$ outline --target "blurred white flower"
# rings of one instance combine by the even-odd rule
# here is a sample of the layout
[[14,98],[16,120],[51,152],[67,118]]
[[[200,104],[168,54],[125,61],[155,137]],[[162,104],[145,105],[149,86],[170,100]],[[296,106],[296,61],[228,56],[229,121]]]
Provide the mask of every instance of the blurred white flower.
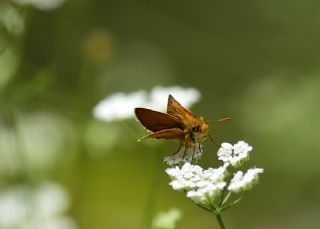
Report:
[[98,119],[106,121],[111,121],[125,119],[134,117],[134,108],[139,107],[143,107],[162,111],[166,111],[168,94],[172,94],[183,106],[189,107],[200,99],[200,92],[193,88],[184,88],[176,86],[170,87],[164,87],[158,86],[153,88],[150,93],[142,90],[134,92],[128,93],[121,93],[123,92],[116,93],[99,102],[96,106],[93,111],[94,116]]
[[238,171],[238,172],[234,174],[234,176],[231,181],[228,187],[228,190],[235,193],[238,193],[242,191],[245,191],[250,190],[258,181],[260,172],[261,173],[263,173],[264,170],[260,168],[252,168],[254,169],[249,169],[245,174],[241,171]]
[[64,0],[13,0],[14,3],[21,5],[32,5],[32,6],[41,10],[50,10],[55,9],[61,6],[64,2]]
[[212,203],[225,187],[227,182],[223,181],[227,174],[228,163],[216,169],[210,168],[206,170],[197,165],[192,165],[188,162],[183,165],[181,169],[177,166],[174,168],[167,168],[166,173],[170,176],[171,180],[170,184],[174,190],[182,190],[186,191],[187,196],[191,199],[196,203],[206,206],[210,209],[210,203]]
[[43,218],[54,215],[58,214],[61,212],[65,211],[68,207],[70,203],[69,204],[69,199],[67,195],[63,189],[55,183],[47,182],[43,184],[38,188],[38,189],[34,191],[34,200],[36,204],[40,214],[41,214]]
[[181,104],[186,107],[190,107],[195,103],[200,100],[201,94],[200,96],[200,92],[197,89],[193,88],[184,88],[177,86],[167,87],[157,86],[152,89],[150,95],[149,100],[149,104],[148,102],[147,106],[152,109],[166,111],[167,107],[167,99],[169,94],[170,94]]
[[224,162],[225,163],[230,163],[233,167],[237,168],[243,164],[245,162],[249,160],[249,153],[252,149],[252,147],[245,142],[243,141],[239,141],[239,142],[235,144],[232,146],[231,144],[227,143],[223,143],[222,142],[221,147],[218,151],[218,160],[220,160]]
[[188,162],[192,162],[194,160],[196,161],[200,159],[203,153],[202,147],[204,146],[198,143],[197,143],[193,146],[195,147],[188,147],[184,145],[182,145],[178,152],[171,156],[166,156],[164,159],[164,160],[167,164],[171,166]]
[[153,221],[152,224],[152,228],[155,229],[174,229],[178,220],[182,217],[182,214],[180,210],[175,208],[171,208],[173,209],[170,209],[166,212],[160,212]]
[[18,186],[0,193],[0,228],[9,229],[75,229],[76,225],[72,219],[64,214],[69,206],[69,198],[61,186],[51,182],[46,182],[35,189],[25,186]]
[[[61,163],[61,157],[66,164],[74,155],[74,151],[75,143],[73,138],[75,133],[69,120],[66,119],[53,113],[39,112],[33,113],[18,113],[16,116],[16,124],[15,128],[11,128],[7,125],[0,125],[0,159],[0,173],[5,174],[20,173],[24,166],[26,166],[34,172],[40,172],[47,171],[53,168],[57,163]],[[67,150],[68,155],[64,154]]]
[[98,103],[93,112],[95,117],[102,120],[107,121],[111,121],[115,120],[128,118],[133,117],[133,111],[135,107],[141,106],[145,106],[147,97],[146,92],[142,91],[136,91],[138,92],[127,93],[129,94],[121,93],[116,93],[110,96]]

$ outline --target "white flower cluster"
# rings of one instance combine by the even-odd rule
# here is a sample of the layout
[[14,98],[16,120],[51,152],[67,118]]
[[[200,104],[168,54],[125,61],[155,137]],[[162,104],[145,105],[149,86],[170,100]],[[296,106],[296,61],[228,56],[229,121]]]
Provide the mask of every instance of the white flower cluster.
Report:
[[178,152],[171,156],[166,156],[164,159],[164,160],[167,164],[171,166],[184,163],[189,162],[191,163],[194,159],[196,161],[200,159],[203,153],[202,147],[204,146],[196,142],[196,144],[192,147],[188,147],[184,145],[182,145]]
[[[213,203],[219,195],[225,189],[232,193],[238,193],[249,190],[258,182],[259,174],[263,173],[263,169],[257,168],[249,169],[245,174],[241,171],[236,172],[231,179],[229,175],[228,168],[237,168],[249,159],[249,153],[253,148],[244,141],[240,141],[234,145],[227,143],[223,143],[218,151],[218,159],[224,162],[224,165],[216,169],[212,168],[205,170],[199,166],[190,164],[193,155],[197,154],[197,160],[202,156],[202,145],[197,145],[199,150],[197,151],[193,148],[188,148],[185,155],[181,153],[181,149],[175,156],[166,157],[165,160],[169,165],[174,165],[179,164],[182,162],[186,162],[181,168],[177,166],[173,168],[169,168],[165,171],[171,178],[170,184],[174,190],[184,190],[188,198],[192,199],[196,203],[210,209]],[[187,156],[189,160],[185,160]]]
[[245,162],[249,160],[249,153],[252,149],[252,147],[247,144],[247,143],[243,141],[239,141],[239,142],[233,145],[232,145],[228,143],[223,143],[222,142],[221,147],[218,151],[218,160],[220,160],[224,162],[225,163],[230,163],[233,167],[237,168],[239,167]]
[[174,190],[183,190],[187,192],[187,196],[191,199],[196,203],[202,204],[210,206],[210,203],[219,195],[226,185],[224,179],[227,174],[227,163],[223,166],[216,169],[210,168],[206,170],[197,165],[192,165],[187,162],[180,168],[177,166],[173,168],[169,168],[165,171],[171,178],[172,180],[170,184]]
[[262,174],[264,170],[260,168],[252,168],[254,169],[249,169],[245,174],[241,171],[238,171],[238,172],[234,174],[234,176],[231,181],[228,187],[228,190],[235,193],[239,193],[239,192],[251,189],[258,181],[259,175],[261,172]]
[[150,109],[160,110],[165,111],[167,104],[167,100],[162,98],[167,98],[170,93],[182,104],[188,108],[200,99],[200,92],[193,88],[184,88],[176,86],[170,87],[164,87],[158,86],[153,88],[150,93],[145,92],[147,91],[142,90],[129,93],[121,93],[123,92],[116,93],[99,102],[94,109],[93,113],[96,118],[99,119],[110,122],[111,121],[125,119],[134,117],[133,109],[137,107],[146,107]]

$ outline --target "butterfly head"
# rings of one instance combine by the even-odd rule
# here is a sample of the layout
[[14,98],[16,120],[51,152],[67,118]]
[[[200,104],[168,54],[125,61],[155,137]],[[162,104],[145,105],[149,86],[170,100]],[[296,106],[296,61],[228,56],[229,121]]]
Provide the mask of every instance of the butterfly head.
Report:
[[207,122],[201,117],[197,120],[198,121],[191,126],[191,130],[193,134],[195,142],[203,142],[201,141],[205,140],[208,135],[209,126]]

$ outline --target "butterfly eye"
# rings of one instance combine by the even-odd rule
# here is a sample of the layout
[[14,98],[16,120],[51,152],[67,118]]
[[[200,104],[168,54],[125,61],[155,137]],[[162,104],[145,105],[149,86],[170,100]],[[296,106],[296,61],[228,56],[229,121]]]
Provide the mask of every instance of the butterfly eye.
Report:
[[196,125],[192,126],[192,131],[195,132],[199,132],[200,130],[200,126],[199,125]]

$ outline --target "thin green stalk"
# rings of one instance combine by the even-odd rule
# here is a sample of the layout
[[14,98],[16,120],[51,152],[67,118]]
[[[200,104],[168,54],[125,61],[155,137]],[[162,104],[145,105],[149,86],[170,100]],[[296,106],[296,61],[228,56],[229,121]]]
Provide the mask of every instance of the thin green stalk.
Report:
[[221,195],[219,203],[218,207],[219,206],[220,209],[225,198],[224,197],[226,189],[227,188],[224,188]]
[[[200,204],[198,204],[192,201],[194,203],[199,207],[209,212],[212,212],[212,210],[205,207]],[[215,209],[214,208],[214,210],[215,210]]]
[[228,193],[221,203],[220,206],[220,208],[222,208],[226,202],[227,202],[231,195],[231,192],[228,192]]
[[226,227],[223,221],[221,214],[216,214],[217,219],[221,229],[226,229]]
[[151,228],[154,206],[156,201],[156,197],[159,181],[159,168],[160,154],[154,154],[153,165],[152,167],[153,169],[150,179],[149,183],[149,187],[148,194],[146,200],[142,221],[141,229],[146,229]]
[[241,197],[240,197],[231,203],[223,207],[222,206],[221,212],[226,210],[239,202],[246,194],[246,192],[244,192]]

